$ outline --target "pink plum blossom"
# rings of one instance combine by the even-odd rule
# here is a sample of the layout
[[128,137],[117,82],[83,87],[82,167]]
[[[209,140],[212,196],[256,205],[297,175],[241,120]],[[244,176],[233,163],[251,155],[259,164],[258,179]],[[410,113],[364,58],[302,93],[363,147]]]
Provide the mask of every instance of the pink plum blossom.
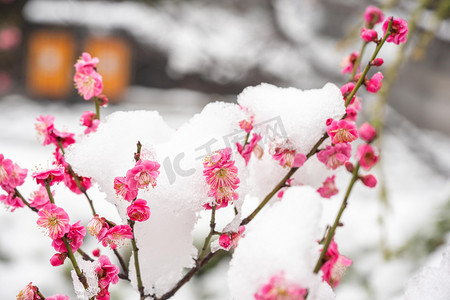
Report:
[[[217,208],[226,207],[229,201],[237,200],[239,196],[235,191],[238,187],[240,180],[238,176],[238,170],[233,160],[231,160],[231,148],[226,148],[213,153],[204,159],[203,164],[204,167],[203,174],[206,177],[205,180],[209,187],[208,196],[210,197],[214,197]],[[209,209],[213,207],[209,204],[205,204],[205,208]]]
[[222,234],[219,238],[219,245],[223,248],[228,251],[228,250],[235,249],[238,245],[239,240],[243,237],[245,237],[244,230],[245,232],[245,226],[240,226],[238,232],[226,233]]
[[54,138],[51,134],[52,131],[54,127],[54,123],[55,117],[50,115],[46,115],[48,116],[40,116],[36,119],[37,123],[35,123],[35,127],[38,134],[38,136],[43,138],[43,146],[48,145],[54,143]]
[[378,73],[375,73],[366,85],[366,88],[368,92],[373,93],[377,93],[382,86],[382,84],[383,74],[380,72],[376,72]]
[[[258,155],[262,155],[262,150],[257,143],[262,139],[262,135],[260,134],[253,133],[252,138],[249,143],[247,143],[244,148],[240,143],[236,143],[237,149],[237,150],[241,155],[244,159],[247,165],[250,159],[252,151],[253,152],[254,152],[258,154]],[[261,156],[257,157],[260,158]]]
[[250,132],[253,128],[254,116],[250,116],[248,120],[243,120],[239,122],[239,125],[241,129],[245,130],[246,133],[250,133]]
[[9,186],[9,178],[11,175],[13,171],[14,167],[13,162],[9,159],[5,159],[3,155],[4,154],[0,154],[0,185],[3,186]]
[[279,272],[281,273],[275,275],[270,278],[269,282],[263,285],[254,295],[254,300],[305,300],[305,298],[308,293],[307,289],[300,286],[287,280],[284,275],[284,272]]
[[132,189],[128,186],[127,182],[126,177],[116,177],[114,180],[114,187],[116,195],[121,199],[128,200],[126,201],[131,201],[135,199],[137,197],[138,193],[138,189]]
[[369,174],[368,175],[362,176],[359,178],[363,183],[365,185],[368,187],[373,188],[375,187],[377,183],[377,179],[373,175]]
[[[67,257],[67,249],[66,252],[62,253],[57,253],[53,255],[50,259],[50,261],[51,265],[55,267],[64,264],[64,262]],[[48,299],[47,297],[46,299]]]
[[372,42],[372,41],[376,42],[378,39],[378,34],[376,30],[363,28],[361,29],[361,33],[360,35],[364,42]]
[[69,231],[71,227],[69,223],[70,220],[68,214],[62,208],[58,207],[54,204],[49,204],[41,209],[38,213],[39,217],[37,221],[38,226],[42,227],[47,234],[53,239],[61,238]]
[[131,220],[141,222],[148,220],[150,216],[150,209],[147,205],[147,201],[142,199],[136,199],[127,209],[127,214],[130,219]]
[[14,164],[12,170],[8,175],[9,175],[9,179],[7,184],[8,184],[11,189],[13,189],[23,184],[27,175],[28,170],[20,167],[16,164]]
[[159,163],[155,161],[145,160],[139,160],[132,169],[128,170],[126,174],[126,178],[127,182],[129,188],[133,190],[146,188],[150,185],[155,188],[156,185],[156,179],[159,175],[160,172],[158,170],[160,167]]
[[10,191],[7,195],[0,195],[0,203],[3,203],[9,208],[13,211],[18,208],[24,207],[24,204],[20,197],[18,197],[16,196],[14,191]]
[[115,249],[118,245],[120,246],[124,244],[126,239],[132,239],[133,235],[131,227],[127,225],[116,225],[108,230],[105,234],[103,238],[100,240],[105,247],[109,245],[110,249]]
[[358,160],[360,164],[365,170],[369,170],[376,164],[378,160],[378,156],[375,152],[372,146],[368,144],[363,144],[359,146],[357,150],[356,157]]
[[[347,73],[351,74],[353,70],[355,63],[359,56],[359,53],[357,52],[352,52],[351,54],[343,58],[341,62],[342,74],[346,74]],[[359,66],[357,70],[359,73]]]
[[334,175],[330,177],[327,177],[325,181],[323,183],[322,187],[321,187],[316,191],[324,198],[330,198],[338,193],[338,190],[335,184],[335,175]]
[[[406,21],[400,18],[393,18],[393,21],[390,35],[387,37],[386,42],[390,42],[394,43],[398,45],[401,43],[405,43],[407,39],[408,29],[408,25]],[[382,28],[383,30],[383,35],[385,35],[390,21],[390,19],[387,19],[384,23]]]
[[346,143],[354,141],[358,138],[358,133],[355,123],[344,120],[333,120],[330,125],[327,126],[327,132],[331,139],[333,144]]
[[32,285],[32,282],[31,282],[23,288],[16,297],[17,300],[33,300],[37,299],[38,295],[37,293],[38,289],[37,287]]
[[364,14],[364,18],[367,25],[372,28],[374,24],[381,23],[384,19],[384,15],[382,11],[378,8],[374,6],[368,6],[365,11]]
[[[80,221],[78,221],[70,227],[70,229],[66,235],[67,240],[70,245],[71,249],[73,253],[77,251],[81,246],[83,243],[83,239],[86,234],[86,229],[84,226],[80,225]],[[54,249],[58,252],[62,253],[67,252],[67,249],[62,238],[58,238],[53,240],[52,245]]]
[[75,143],[74,135],[73,133],[65,132],[61,132],[54,128],[50,133],[52,135],[53,139],[53,143],[57,146],[59,146],[58,142],[60,142],[62,147],[65,148],[70,145],[74,143]]
[[104,217],[100,217],[96,214],[91,220],[88,225],[87,227],[90,234],[95,237],[102,236],[104,236],[109,229],[109,226]]
[[96,120],[97,115],[94,112],[90,111],[85,111],[82,115],[80,121],[81,125],[82,125],[87,127],[84,132],[86,134],[97,131],[96,130],[99,125],[100,122],[97,118]]
[[[343,85],[340,89],[341,92],[343,96],[344,101],[346,101],[348,97],[354,89],[355,85],[353,82],[349,82],[349,83]],[[350,104],[354,103],[354,102],[356,98],[356,93],[351,100],[350,103]],[[356,78],[355,79],[356,81]]]
[[83,52],[79,59],[77,61],[74,66],[77,72],[81,72],[85,70],[86,69],[92,70],[96,68],[96,66],[99,62],[99,59],[96,57],[91,57],[91,55],[89,53],[85,52]]
[[[72,175],[66,170],[63,181],[66,186],[73,192],[76,194],[82,194],[75,180]],[[78,180],[81,186],[84,191],[88,190],[92,185],[91,179],[87,177],[85,177],[79,176],[75,174],[78,178]]]
[[275,160],[279,161],[279,164],[284,167],[294,168],[298,168],[302,166],[306,162],[307,158],[303,153],[297,153],[293,145],[288,141],[283,141],[275,140],[270,144],[269,148],[269,152]]
[[344,164],[350,159],[351,155],[351,148],[350,144],[346,143],[341,143],[333,146],[327,145],[325,149],[320,151],[317,155],[318,160],[325,164],[327,168],[331,169],[335,169]]
[[355,122],[357,118],[358,112],[354,107],[349,105],[346,109],[346,115],[345,120]]
[[[35,208],[39,210],[45,206],[50,203],[49,197],[46,188],[42,186],[40,186],[38,191],[32,192],[29,199],[30,203],[30,206]],[[54,196],[54,191],[52,191],[52,195]]]
[[[105,255],[101,255],[98,260],[99,266],[95,270],[96,274],[98,278],[98,285],[101,291],[98,296],[97,294],[97,299],[109,299],[109,295],[108,289],[110,284],[116,284],[119,280],[118,273],[119,275],[119,268],[115,265],[110,262],[109,258]],[[108,298],[105,298],[106,295]]]
[[64,180],[65,175],[65,169],[63,166],[59,165],[53,165],[53,167],[49,169],[43,171],[32,173],[32,177],[36,180],[37,184],[42,184],[40,185],[45,186],[45,182],[48,182],[50,186],[54,184],[54,183],[58,183]]
[[87,68],[82,68],[76,72],[73,79],[76,87],[80,95],[83,96],[84,100],[89,100],[92,98],[100,95],[103,89],[102,76],[93,69]]
[[359,136],[365,141],[369,143],[374,140],[377,134],[375,129],[367,122],[366,122],[362,124],[359,129]]
[[352,264],[352,260],[344,256],[340,255],[337,245],[333,239],[330,244],[327,250],[325,257],[326,262],[322,265],[321,269],[323,273],[322,277],[323,281],[326,281],[333,289],[339,284],[341,279],[346,269]]

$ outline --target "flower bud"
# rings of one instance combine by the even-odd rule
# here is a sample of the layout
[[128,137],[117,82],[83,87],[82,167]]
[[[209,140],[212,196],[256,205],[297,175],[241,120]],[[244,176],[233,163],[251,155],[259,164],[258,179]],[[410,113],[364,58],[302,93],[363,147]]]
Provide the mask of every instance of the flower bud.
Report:
[[67,256],[67,253],[55,253],[50,260],[51,265],[55,267],[63,264]]
[[368,187],[372,188],[376,186],[377,182],[376,178],[373,175],[369,174],[368,175],[362,176],[360,178],[364,185],[368,186]]

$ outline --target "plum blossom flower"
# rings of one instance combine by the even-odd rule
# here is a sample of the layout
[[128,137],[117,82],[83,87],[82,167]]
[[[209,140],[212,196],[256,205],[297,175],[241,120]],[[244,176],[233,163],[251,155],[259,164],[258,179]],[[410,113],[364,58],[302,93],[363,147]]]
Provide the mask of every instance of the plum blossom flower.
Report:
[[364,14],[364,18],[367,26],[371,28],[373,28],[374,25],[378,23],[381,23],[384,19],[384,15],[382,11],[378,8],[374,6],[368,6],[365,11]]
[[338,193],[339,191],[334,182],[336,175],[334,175],[330,177],[327,177],[320,188],[317,189],[317,192],[324,198],[330,198]]
[[[45,206],[50,203],[49,197],[46,188],[42,186],[40,186],[38,191],[32,192],[29,199],[30,203],[30,206],[35,208],[39,210]],[[54,191],[52,191],[52,195],[54,196]]]
[[23,184],[27,175],[28,170],[20,167],[16,164],[13,164],[13,166],[12,170],[9,174],[9,177],[8,184],[11,189],[13,189]]
[[302,153],[297,153],[293,145],[288,141],[275,140],[270,144],[269,149],[269,154],[271,154],[273,158],[278,161],[281,166],[286,167],[292,168],[294,167],[298,168],[302,166],[305,162],[307,160],[306,156]]
[[356,157],[359,161],[360,165],[366,170],[370,170],[377,162],[378,160],[378,156],[375,152],[372,146],[368,144],[364,144],[359,146],[357,150]]
[[37,293],[38,289],[37,287],[32,285],[32,282],[31,282],[23,288],[16,297],[17,300],[33,300],[37,299],[38,295]]
[[147,205],[147,201],[142,199],[136,199],[127,209],[127,214],[130,219],[131,220],[141,222],[148,220],[150,216],[150,209]]
[[243,120],[239,122],[239,125],[241,129],[245,130],[246,133],[250,133],[250,132],[253,128],[254,116],[250,116],[248,120]]
[[76,87],[80,95],[83,96],[84,100],[89,100],[94,97],[100,95],[103,89],[102,76],[93,69],[84,67],[76,71],[73,79]]
[[[75,180],[71,174],[66,170],[66,171],[64,175],[64,179],[63,181],[66,186],[73,192],[76,194],[81,194],[82,192],[78,186]],[[79,176],[75,174],[78,178],[78,180],[81,186],[84,191],[88,190],[92,185],[91,178]]]
[[378,39],[378,34],[376,30],[363,28],[362,27],[360,35],[364,42],[370,42],[375,41],[375,43]]
[[[209,187],[208,196],[215,198],[215,202],[216,208],[226,207],[229,201],[237,200],[239,196],[235,191],[238,187],[240,180],[238,176],[238,170],[233,160],[231,160],[231,148],[225,148],[214,153],[204,159],[203,164],[204,167],[203,174],[206,178],[205,179]],[[209,204],[205,204],[205,208],[209,209],[213,207]]]
[[263,285],[254,295],[254,300],[304,300],[308,292],[307,290],[299,285],[290,282],[285,279],[284,272],[279,272],[281,273],[275,275],[270,278],[269,282]]
[[[50,261],[51,265],[55,267],[64,264],[64,262],[67,257],[67,252],[63,252],[65,253],[57,253],[53,255],[50,259]],[[47,297],[46,299],[48,299]]]
[[6,195],[0,195],[0,203],[4,203],[9,209],[10,207],[12,212],[13,211],[18,208],[24,207],[24,204],[20,197],[17,197],[13,191],[11,191]]
[[102,236],[104,236],[109,229],[109,226],[104,217],[100,217],[96,214],[91,220],[88,225],[87,227],[90,234],[95,237]]
[[352,260],[344,256],[340,255],[337,245],[333,238],[327,250],[325,257],[326,262],[322,265],[321,269],[323,273],[322,277],[323,281],[326,281],[333,289],[339,284],[341,279],[346,269],[352,264]]
[[[390,42],[394,43],[398,45],[401,43],[405,43],[407,39],[408,29],[408,25],[406,21],[400,18],[393,18],[393,21],[390,35],[387,37],[386,42]],[[383,30],[383,35],[385,35],[388,27],[389,25],[390,19],[387,19],[384,23],[382,28]]]
[[373,188],[375,187],[377,183],[377,179],[373,175],[369,174],[368,175],[362,176],[359,177],[359,178],[362,182],[362,183],[368,187]]
[[223,248],[228,251],[228,250],[235,249],[238,245],[239,240],[243,237],[245,237],[244,230],[245,232],[245,226],[240,226],[238,232],[226,233],[222,234],[219,238],[219,245]]
[[328,169],[335,169],[344,164],[350,159],[351,155],[351,148],[350,144],[346,143],[341,143],[333,146],[326,145],[326,149],[320,151],[317,155],[318,160],[325,164]]
[[114,187],[116,195],[121,199],[128,200],[126,201],[131,201],[135,199],[137,197],[138,193],[138,189],[130,189],[127,183],[126,177],[116,177],[114,180]]
[[331,139],[333,144],[344,143],[352,142],[358,138],[358,133],[355,123],[344,120],[333,120],[330,125],[327,126],[327,132]]
[[63,166],[59,165],[53,165],[53,167],[49,169],[43,171],[32,173],[32,177],[36,180],[37,184],[42,184],[40,185],[45,186],[45,182],[48,182],[50,186],[54,184],[54,183],[58,183],[64,180],[65,169]]
[[156,179],[159,175],[160,172],[158,170],[160,167],[159,163],[155,161],[145,160],[139,160],[132,169],[128,170],[126,174],[126,178],[129,188],[133,190],[146,188],[150,185],[155,188],[156,185]]
[[[80,225],[80,221],[78,221],[70,227],[70,229],[67,234],[66,236],[67,240],[70,245],[72,252],[76,252],[81,246],[83,243],[83,239],[86,234],[86,229],[84,226]],[[54,249],[58,252],[62,253],[67,252],[67,249],[62,238],[58,238],[53,240],[52,245]]]
[[57,142],[60,142],[62,147],[65,148],[70,145],[76,142],[75,141],[74,137],[75,135],[74,133],[66,132],[61,132],[54,128],[52,129],[50,133],[53,138],[52,140],[55,145],[59,147],[59,143]]
[[105,247],[108,246],[112,249],[115,249],[118,245],[120,246],[124,244],[126,239],[132,239],[133,235],[131,227],[127,225],[116,225],[108,230],[105,234],[103,238],[100,240]]
[[377,7],[371,5],[367,7],[364,13],[364,19],[366,22],[366,24],[371,24],[373,28],[373,25],[383,22],[384,18],[383,12]]
[[366,84],[366,88],[368,92],[373,93],[377,93],[382,86],[382,84],[383,74],[380,72],[376,72],[372,77]]
[[50,115],[46,115],[48,116],[40,116],[36,119],[37,123],[35,123],[35,128],[37,132],[39,137],[43,137],[43,146],[48,145],[53,143],[54,142],[54,138],[51,134],[52,131],[54,127],[54,123],[55,117]]
[[38,213],[39,217],[37,221],[38,226],[42,227],[49,236],[53,239],[61,238],[69,231],[71,227],[69,223],[70,220],[68,215],[63,209],[59,207],[54,204],[49,204],[41,209]]
[[[353,70],[355,63],[359,56],[359,53],[357,52],[352,52],[351,54],[343,58],[341,62],[342,74],[346,74],[347,73],[351,74]],[[359,72],[359,68],[360,69],[358,66],[357,72]]]
[[94,112],[90,111],[85,111],[82,115],[80,121],[81,125],[85,126],[87,127],[84,132],[86,134],[96,131],[100,123],[100,120],[96,119],[97,115]]
[[237,149],[237,150],[241,155],[244,159],[247,166],[251,156],[252,151],[253,152],[257,153],[257,157],[260,158],[262,155],[263,151],[259,145],[258,146],[258,142],[262,139],[262,135],[260,134],[253,133],[252,138],[249,143],[247,143],[244,148],[240,143],[236,143]]
[[4,154],[0,154],[0,185],[2,186],[6,185],[9,186],[9,180],[10,174],[12,174],[14,166],[13,167],[13,162],[9,159],[5,159],[3,155]]
[[74,66],[77,72],[81,72],[85,70],[86,69],[92,70],[96,68],[96,66],[99,62],[99,59],[96,57],[91,57],[91,55],[89,53],[85,52],[83,52],[79,59],[77,61]]
[[108,299],[110,298],[100,298],[109,295],[108,289],[110,284],[115,284],[119,281],[118,272],[119,274],[119,269],[116,265],[112,264],[107,256],[101,255],[98,260],[99,266],[95,270],[98,280],[98,285],[100,289],[99,295],[97,295],[97,299]]
[[375,129],[367,122],[366,122],[362,124],[359,129],[359,136],[365,141],[369,143],[375,138],[377,134]]

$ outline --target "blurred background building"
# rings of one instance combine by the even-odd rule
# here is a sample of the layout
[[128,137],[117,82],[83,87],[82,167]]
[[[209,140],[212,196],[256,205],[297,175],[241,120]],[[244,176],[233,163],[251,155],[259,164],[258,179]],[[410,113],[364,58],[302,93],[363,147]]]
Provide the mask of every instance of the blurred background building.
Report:
[[[392,106],[420,126],[450,133],[450,107],[448,84],[450,80],[450,41],[449,4],[446,0],[408,1],[379,1],[375,3],[369,1],[309,0],[245,0],[210,1],[204,0],[176,1],[101,1],[1,0],[0,17],[0,94],[20,93],[34,99],[49,99],[61,101],[79,101],[72,83],[73,64],[84,50],[100,58],[99,71],[103,75],[105,86],[104,91],[113,102],[127,101],[126,92],[130,87],[139,86],[161,89],[183,89],[218,95],[237,95],[245,87],[263,82],[306,89],[319,87],[328,81],[342,84],[347,79],[340,74],[339,62],[345,55],[359,48],[358,31],[362,24],[362,13],[368,4],[386,7],[388,13],[407,19],[418,13],[417,28],[409,37],[415,40],[405,53],[411,58],[398,69],[398,80],[393,86],[389,99]],[[381,55],[389,66],[397,55],[396,48],[385,47]]]

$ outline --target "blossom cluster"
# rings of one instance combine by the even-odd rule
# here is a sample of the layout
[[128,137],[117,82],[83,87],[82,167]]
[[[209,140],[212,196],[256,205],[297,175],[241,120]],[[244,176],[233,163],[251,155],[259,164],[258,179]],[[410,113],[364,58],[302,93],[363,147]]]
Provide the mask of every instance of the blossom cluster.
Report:
[[15,163],[13,163],[10,159],[6,159],[3,154],[0,154],[0,187],[8,194],[4,195],[0,195],[0,201],[13,211],[17,208],[23,207],[24,203],[17,193],[17,187],[23,184],[27,175],[28,170],[21,167]]
[[[291,126],[284,135],[272,137],[266,132],[258,131],[254,122],[260,118],[258,108],[250,103],[233,106],[239,114],[230,126],[246,133],[245,141],[209,154],[202,161],[202,173],[192,182],[201,186],[200,200],[190,207],[184,206],[182,210],[188,211],[190,219],[195,223],[197,214],[204,209],[211,210],[210,231],[198,256],[194,257],[193,268],[185,276],[196,272],[215,255],[213,248],[238,252],[243,248],[259,251],[261,247],[251,248],[250,235],[256,241],[259,233],[247,226],[265,205],[272,206],[274,214],[281,211],[277,226],[293,236],[301,229],[308,238],[293,245],[300,251],[291,260],[303,268],[296,274],[289,269],[289,256],[279,258],[282,263],[254,280],[250,293],[256,300],[296,299],[301,300],[318,293],[318,288],[331,292],[339,284],[346,270],[354,262],[339,253],[334,234],[342,211],[338,215],[334,227],[327,227],[324,238],[318,243],[314,233],[321,213],[317,200],[328,199],[340,193],[335,181],[340,169],[347,170],[353,177],[348,189],[358,180],[368,187],[375,187],[377,180],[372,174],[362,175],[359,170],[370,171],[379,160],[379,150],[372,145],[378,131],[368,122],[358,126],[357,119],[364,102],[357,93],[363,84],[369,93],[377,93],[382,87],[383,73],[377,72],[367,79],[368,69],[383,65],[383,58],[375,58],[368,62],[363,72],[360,72],[363,53],[353,52],[343,60],[342,73],[351,75],[351,79],[340,88],[328,85],[327,92],[335,96],[336,109],[325,112],[318,122],[318,141],[302,148],[301,140],[307,138],[310,132],[302,136],[296,133],[303,128]],[[108,188],[115,193],[121,208],[126,209],[126,224],[117,224],[96,213],[87,191],[92,185],[93,179],[76,174],[65,155],[67,148],[76,143],[75,134],[56,130],[53,116],[38,116],[35,127],[42,139],[42,145],[54,145],[54,163],[47,169],[34,172],[32,176],[39,188],[30,195],[29,204],[16,189],[25,182],[27,171],[0,154],[0,185],[7,195],[0,195],[0,201],[13,209],[27,205],[38,214],[37,224],[52,241],[51,245],[56,252],[50,260],[52,266],[62,265],[68,257],[77,272],[73,282],[82,286],[83,296],[106,300],[110,298],[109,287],[119,281],[120,270],[98,248],[91,252],[95,260],[81,250],[87,230],[102,246],[111,248],[117,256],[124,272],[121,277],[136,283],[142,300],[148,295],[161,296],[161,287],[155,288],[160,278],[152,278],[149,285],[143,286],[139,265],[138,249],[136,242],[135,222],[145,222],[151,218],[150,204],[143,198],[142,193],[156,187],[160,171],[159,162],[141,157],[139,142],[134,165],[120,176],[115,173],[108,180]],[[103,86],[102,76],[96,71],[99,59],[84,52],[75,64],[74,83],[84,100],[94,99],[97,112],[85,111],[79,120],[85,128],[84,134],[100,135],[99,106],[107,105],[108,99],[102,94]],[[383,13],[377,7],[369,6],[364,15],[365,24],[361,31],[362,43],[375,43],[379,48],[385,42],[397,44],[406,42],[408,27],[404,20],[396,18],[385,19]],[[53,187],[62,182],[75,194],[84,194],[90,203],[93,217],[85,228],[80,221],[72,223],[67,212],[55,203]],[[253,212],[243,219],[242,208],[246,195],[237,193],[258,180],[245,179],[245,175],[283,178],[257,205]],[[291,229],[288,221],[284,222],[284,215],[299,217],[291,208],[309,207],[294,200],[293,196],[307,195],[315,222],[299,222],[304,228]],[[135,277],[130,275],[116,249],[132,240]],[[234,219],[222,229],[216,229],[215,216],[217,209],[234,205]],[[30,283],[18,294],[17,299],[44,299],[37,287]],[[285,113],[286,108],[275,101],[265,111],[280,109],[283,118],[297,125],[298,117],[294,111]],[[308,161],[312,156],[312,165],[325,171],[313,185],[309,180],[307,169],[312,167]],[[287,89],[282,92],[291,97],[285,104],[296,103],[298,95],[311,100],[296,89]],[[93,268],[80,271],[74,256],[77,251]],[[309,270],[311,263],[302,261],[305,257],[317,259],[315,271]],[[242,168],[233,158],[234,150],[243,158]],[[383,22],[383,37],[379,38],[375,26]],[[154,201],[152,220],[156,220],[157,205],[164,205]],[[65,300],[69,298],[64,295],[56,295],[45,299]],[[271,224],[266,224],[266,230],[274,235],[283,233],[271,229]],[[181,277],[174,288],[178,288],[190,278]],[[176,273],[165,269],[172,281],[177,279]],[[266,154],[262,144],[263,139],[268,142]],[[260,240],[266,242],[266,233],[259,235]],[[302,176],[292,177],[299,168]],[[144,230],[144,225],[154,223],[146,222],[138,226]],[[262,184],[254,189],[267,188]],[[314,229],[305,226],[314,223]],[[171,284],[163,283],[165,289]],[[301,251],[304,257],[298,260]],[[267,169],[257,167],[264,164]],[[250,162],[252,155],[257,158]],[[213,235],[218,238],[211,242]],[[275,194],[279,199],[272,199]]]

